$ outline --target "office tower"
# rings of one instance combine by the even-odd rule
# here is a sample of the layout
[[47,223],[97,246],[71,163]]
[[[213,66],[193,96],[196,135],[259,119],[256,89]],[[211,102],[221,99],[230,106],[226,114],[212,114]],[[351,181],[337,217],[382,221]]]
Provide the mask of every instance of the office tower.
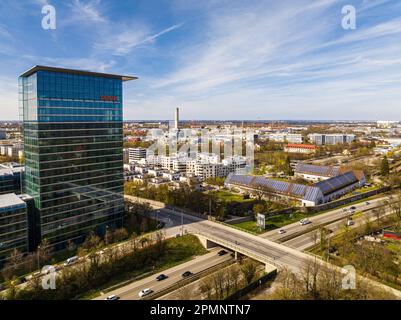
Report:
[[179,108],[176,108],[175,113],[175,130],[178,130],[179,128]]
[[26,192],[33,197],[35,205],[36,237],[36,245],[45,239],[57,250],[63,249],[69,241],[81,242],[88,233],[92,231],[102,234],[108,227],[112,228],[121,225],[124,206],[123,193],[123,120],[122,83],[137,78],[124,76],[50,67],[36,66],[21,75],[19,81],[20,107],[23,113],[26,169],[25,184]]
[[0,268],[2,267],[13,250],[17,249],[19,253],[23,254],[28,252],[28,229],[27,206],[23,200],[14,193],[0,195]]
[[13,167],[13,163],[12,163],[8,166],[4,165],[0,165],[0,194],[13,193],[20,193],[21,191],[21,177],[23,174],[24,168],[19,166]]

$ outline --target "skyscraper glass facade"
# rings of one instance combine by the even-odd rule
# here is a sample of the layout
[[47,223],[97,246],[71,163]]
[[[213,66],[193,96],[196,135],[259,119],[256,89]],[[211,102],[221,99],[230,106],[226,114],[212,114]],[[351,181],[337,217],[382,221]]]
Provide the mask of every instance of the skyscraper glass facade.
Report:
[[26,173],[25,178],[25,192],[32,196],[35,202],[37,227],[41,238],[36,242],[46,239],[57,248],[64,247],[69,240],[80,242],[90,231],[104,232],[105,228],[121,225],[124,204],[123,195],[123,129],[122,82],[135,78],[46,67],[35,67],[21,76],[19,80],[20,108],[23,112]]
[[27,207],[26,203],[13,193],[0,195],[0,268],[3,267],[7,259],[13,250],[17,249],[20,254],[27,253],[28,251],[28,230]]

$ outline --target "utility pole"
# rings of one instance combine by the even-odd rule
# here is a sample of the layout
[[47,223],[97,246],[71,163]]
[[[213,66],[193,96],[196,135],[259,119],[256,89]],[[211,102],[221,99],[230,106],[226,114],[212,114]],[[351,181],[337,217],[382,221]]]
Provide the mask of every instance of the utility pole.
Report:
[[183,236],[184,235],[183,224],[183,213],[181,209],[181,235]]
[[40,270],[40,247],[41,249],[40,244],[37,248],[37,258],[38,268],[36,269]]

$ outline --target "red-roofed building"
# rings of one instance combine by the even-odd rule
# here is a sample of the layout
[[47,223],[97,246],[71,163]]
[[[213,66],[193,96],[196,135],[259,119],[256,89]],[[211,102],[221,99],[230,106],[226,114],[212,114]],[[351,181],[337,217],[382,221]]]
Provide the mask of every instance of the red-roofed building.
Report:
[[288,144],[284,147],[284,151],[286,152],[293,153],[301,153],[308,154],[315,153],[318,148],[314,145],[300,144]]

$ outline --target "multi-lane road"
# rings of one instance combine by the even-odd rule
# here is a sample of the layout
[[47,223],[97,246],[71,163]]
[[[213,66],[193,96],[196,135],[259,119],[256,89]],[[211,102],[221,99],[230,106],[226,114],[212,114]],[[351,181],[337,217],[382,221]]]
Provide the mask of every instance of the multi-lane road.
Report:
[[[139,300],[140,298],[138,294],[141,290],[148,288],[150,289],[155,293],[159,292],[175,284],[183,279],[182,274],[187,271],[189,271],[195,275],[203,271],[218,265],[231,259],[233,259],[228,253],[222,256],[217,255],[219,248],[215,248],[211,252],[201,256],[196,257],[189,261],[164,271],[158,274],[152,275],[112,291],[103,294],[94,300],[105,300],[108,296],[113,295],[119,296],[121,300]],[[167,276],[166,280],[158,281],[155,279],[159,274],[163,274]]]
[[[297,223],[292,224],[285,227],[287,232],[280,236],[276,230],[265,233],[261,236],[257,236],[214,222],[201,219],[164,208],[158,208],[158,215],[159,219],[171,219],[169,221],[173,227],[186,233],[200,234],[221,245],[239,252],[246,250],[251,256],[265,257],[273,261],[275,266],[288,268],[296,272],[300,271],[306,261],[315,260],[315,257],[301,251],[303,247],[309,247],[313,240],[311,236],[311,230],[306,226],[302,226]],[[341,209],[337,209],[329,212],[311,217],[312,225],[325,225],[332,229],[339,229],[346,218],[345,212]],[[380,205],[385,198],[384,197],[369,201],[369,205],[365,202],[355,205],[350,204],[349,206],[356,206],[356,212],[363,212],[370,214],[374,208]],[[401,292],[377,283],[375,284],[391,291],[401,298]],[[275,242],[285,240],[285,237],[292,238],[290,243],[285,242],[281,243]],[[267,262],[262,259],[258,261]]]
[[[311,223],[307,225],[300,225],[299,222],[293,223],[283,227],[285,233],[281,234],[278,233],[278,229],[272,230],[262,234],[261,237],[274,241],[283,243],[291,238],[299,236],[302,234],[310,232],[311,228],[315,228],[318,226],[324,226],[339,220],[344,220],[349,216],[349,212],[345,213],[343,208],[335,209],[325,213],[316,215],[309,218],[308,219]],[[352,206],[356,208],[354,211],[358,212],[362,211],[366,212],[371,211],[378,206],[382,204],[383,200],[387,199],[387,197],[382,197],[377,199],[369,200],[368,205],[367,202],[363,202],[356,204],[350,204],[346,209],[350,208]]]

